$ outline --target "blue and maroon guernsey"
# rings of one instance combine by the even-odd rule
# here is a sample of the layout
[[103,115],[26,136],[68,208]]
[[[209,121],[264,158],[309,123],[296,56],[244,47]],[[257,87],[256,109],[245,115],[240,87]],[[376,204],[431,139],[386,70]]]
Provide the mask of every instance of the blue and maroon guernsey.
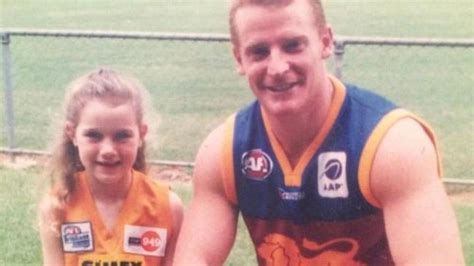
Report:
[[387,241],[382,213],[377,200],[370,191],[369,176],[374,155],[379,144],[385,133],[395,122],[404,117],[410,117],[420,122],[435,144],[435,138],[429,126],[415,116],[377,95],[350,85],[345,86],[339,81],[331,77],[335,90],[328,117],[324,123],[321,130],[304,153],[296,166],[292,168],[282,148],[274,136],[264,113],[258,102],[253,103],[228,119],[223,150],[224,165],[223,169],[224,185],[228,198],[237,205],[242,213],[257,252],[259,265],[389,265],[393,264]]

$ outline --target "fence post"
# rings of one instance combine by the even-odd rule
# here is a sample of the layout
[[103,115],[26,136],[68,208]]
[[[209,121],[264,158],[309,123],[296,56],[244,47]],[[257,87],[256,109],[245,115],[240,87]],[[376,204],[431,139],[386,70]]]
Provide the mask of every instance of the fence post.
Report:
[[[16,147],[15,140],[15,126],[13,106],[13,91],[11,71],[11,65],[10,40],[10,34],[6,32],[1,33],[2,44],[3,66],[3,75],[5,87],[4,91],[5,95],[4,102],[5,100],[5,108],[6,132],[9,151],[13,151]],[[10,158],[12,162],[16,161],[14,152],[10,152],[11,157]]]
[[335,48],[334,52],[335,56],[335,75],[338,79],[342,80],[343,76],[343,58],[345,46],[345,44],[344,40],[337,40],[337,38],[334,42]]

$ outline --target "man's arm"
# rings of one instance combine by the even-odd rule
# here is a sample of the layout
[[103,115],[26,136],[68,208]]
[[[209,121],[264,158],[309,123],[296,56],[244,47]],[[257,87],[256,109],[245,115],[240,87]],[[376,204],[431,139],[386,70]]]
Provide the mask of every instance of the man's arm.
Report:
[[390,249],[394,259],[397,265],[414,264],[464,264],[456,217],[444,189],[438,173],[437,156],[433,143],[418,123],[411,119],[401,119],[386,134],[375,156],[371,176],[371,185],[373,193],[382,205]]
[[178,241],[175,256],[174,265],[222,265],[227,257],[233,244],[235,237],[238,213],[234,206],[227,200],[224,190],[221,173],[221,146],[224,134],[223,125],[212,132],[200,147],[196,160],[193,177],[194,193],[189,209],[185,214],[183,225]]

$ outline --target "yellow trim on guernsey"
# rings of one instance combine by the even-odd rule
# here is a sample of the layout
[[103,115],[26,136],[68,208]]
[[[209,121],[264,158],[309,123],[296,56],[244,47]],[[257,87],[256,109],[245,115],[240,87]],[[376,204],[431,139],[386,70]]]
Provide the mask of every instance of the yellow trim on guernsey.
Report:
[[281,166],[284,177],[285,186],[292,187],[300,187],[304,170],[313,156],[325,139],[330,130],[333,126],[338,116],[346,95],[346,90],[344,84],[332,76],[329,76],[334,89],[334,94],[328,113],[328,115],[319,132],[304,152],[294,169],[292,169],[291,165],[281,145],[271,129],[267,116],[262,107],[262,115],[266,131],[269,137],[270,142],[274,152]]
[[227,197],[233,204],[237,205],[237,200],[235,180],[234,172],[233,157],[233,136],[235,121],[236,114],[232,114],[225,122],[224,128],[224,135],[222,149],[222,163],[221,172],[224,190]]
[[438,170],[439,176],[442,176],[442,168],[441,157],[439,151],[438,146],[434,132],[428,124],[418,117],[404,109],[394,109],[385,116],[374,129],[367,141],[361,154],[358,172],[358,181],[360,190],[366,200],[372,205],[378,208],[382,207],[380,203],[373,194],[370,185],[370,175],[375,154],[383,138],[390,128],[398,121],[403,118],[409,117],[420,123],[434,144],[438,160]]

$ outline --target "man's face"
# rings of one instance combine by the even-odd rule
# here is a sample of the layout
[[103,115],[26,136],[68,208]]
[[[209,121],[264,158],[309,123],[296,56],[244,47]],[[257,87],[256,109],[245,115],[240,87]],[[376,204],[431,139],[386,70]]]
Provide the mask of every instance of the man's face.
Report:
[[247,77],[250,86],[253,92],[267,112],[271,114],[291,114],[309,106],[321,92],[323,81],[326,77],[324,60],[332,54],[332,33],[330,28],[326,27],[321,31],[316,26],[315,19],[306,0],[296,0],[291,4],[285,7],[267,7],[251,5],[240,8],[237,12],[235,19],[236,31],[239,42],[234,48],[234,55],[238,64],[238,71]]

